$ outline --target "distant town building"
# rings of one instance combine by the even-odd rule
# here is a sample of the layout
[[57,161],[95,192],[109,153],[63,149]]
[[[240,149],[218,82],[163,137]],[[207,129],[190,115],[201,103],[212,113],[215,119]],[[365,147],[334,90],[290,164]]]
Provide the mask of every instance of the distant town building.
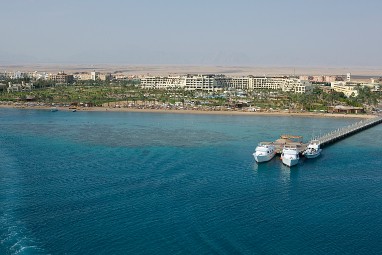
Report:
[[351,73],[347,73],[346,78],[347,76],[346,81],[349,82],[351,81]]
[[96,72],[94,71],[90,73],[90,79],[94,81],[99,79],[99,72]]
[[56,83],[60,83],[64,84],[65,83],[69,83],[73,81],[74,79],[73,75],[70,75],[63,72],[59,72],[58,74],[49,74],[49,78],[48,79],[55,82]]
[[7,92],[9,93],[12,92],[29,91],[31,91],[34,87],[33,83],[26,83],[23,81],[22,80],[21,84],[13,84],[10,82],[8,82]]
[[27,73],[21,72],[20,71],[10,72],[9,72],[6,71],[2,73],[1,76],[3,79],[18,79],[27,78]]
[[317,76],[309,76],[305,75],[303,76],[299,76],[299,79],[302,80],[307,80],[312,82],[323,83],[330,83],[334,81],[336,81],[336,76],[321,75]]
[[86,72],[82,72],[80,73],[76,73],[73,75],[74,79],[75,80],[80,81],[91,80],[91,74]]
[[109,73],[99,73],[98,75],[98,79],[102,81],[111,80],[112,78],[111,74]]

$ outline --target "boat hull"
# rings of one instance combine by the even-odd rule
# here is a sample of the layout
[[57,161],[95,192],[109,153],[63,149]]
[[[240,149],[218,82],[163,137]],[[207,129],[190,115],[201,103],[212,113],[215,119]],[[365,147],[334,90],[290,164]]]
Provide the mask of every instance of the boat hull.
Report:
[[304,156],[307,158],[312,159],[310,158],[315,158],[319,156],[320,156],[322,150],[320,148],[317,152],[313,153],[304,153]]
[[275,152],[270,154],[264,155],[258,155],[255,153],[253,153],[253,155],[255,159],[256,162],[258,163],[270,161],[275,155],[276,154]]
[[316,158],[321,155],[321,148],[318,152],[314,153],[306,153],[304,154],[305,158]]
[[295,165],[299,162],[299,158],[284,158],[286,157],[282,158],[282,160],[283,164],[284,164],[290,167]]

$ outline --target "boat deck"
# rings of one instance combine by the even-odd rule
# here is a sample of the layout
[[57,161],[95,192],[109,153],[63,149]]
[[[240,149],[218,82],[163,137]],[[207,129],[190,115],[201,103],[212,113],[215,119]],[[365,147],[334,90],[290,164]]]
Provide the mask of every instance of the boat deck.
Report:
[[297,142],[278,142],[277,140],[273,142],[263,142],[261,143],[268,144],[272,144],[275,146],[277,155],[278,154],[281,154],[283,149],[285,145],[288,146],[295,146],[298,150],[300,154],[305,150],[308,145],[307,143]]

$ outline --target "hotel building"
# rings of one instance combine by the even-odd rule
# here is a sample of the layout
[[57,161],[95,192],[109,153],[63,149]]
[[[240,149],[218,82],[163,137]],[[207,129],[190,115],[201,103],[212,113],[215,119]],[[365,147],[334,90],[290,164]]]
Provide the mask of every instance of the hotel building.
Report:
[[374,78],[370,83],[366,82],[343,81],[341,81],[331,82],[331,88],[335,91],[344,93],[346,97],[354,96],[354,97],[358,96],[358,92],[357,88],[358,86],[363,87],[368,87],[372,89],[373,90],[379,87],[381,83],[375,83]]
[[245,90],[266,89],[280,90],[296,93],[308,93],[312,88],[312,83],[293,78],[277,77],[257,77],[253,76],[239,77],[227,77],[223,75],[187,75],[185,76],[170,76],[166,77],[154,76],[146,76],[141,78],[141,86],[144,88],[155,88],[160,89],[181,88],[186,90],[207,91],[205,92],[221,91],[226,88],[232,88]]

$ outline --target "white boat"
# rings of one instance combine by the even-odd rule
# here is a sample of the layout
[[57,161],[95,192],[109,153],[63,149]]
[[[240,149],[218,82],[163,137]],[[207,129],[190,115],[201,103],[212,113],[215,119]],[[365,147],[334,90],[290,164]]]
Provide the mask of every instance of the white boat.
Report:
[[274,145],[273,144],[259,143],[254,152],[253,155],[256,161],[256,162],[260,163],[261,162],[265,162],[270,160],[274,157],[276,153],[276,149]]
[[309,144],[306,149],[302,154],[307,158],[315,158],[319,156],[322,150],[320,147],[320,142],[317,140],[312,140]]
[[299,159],[299,152],[296,146],[290,145],[285,145],[283,149],[281,157],[283,164],[284,164],[290,167],[295,165],[298,163]]

